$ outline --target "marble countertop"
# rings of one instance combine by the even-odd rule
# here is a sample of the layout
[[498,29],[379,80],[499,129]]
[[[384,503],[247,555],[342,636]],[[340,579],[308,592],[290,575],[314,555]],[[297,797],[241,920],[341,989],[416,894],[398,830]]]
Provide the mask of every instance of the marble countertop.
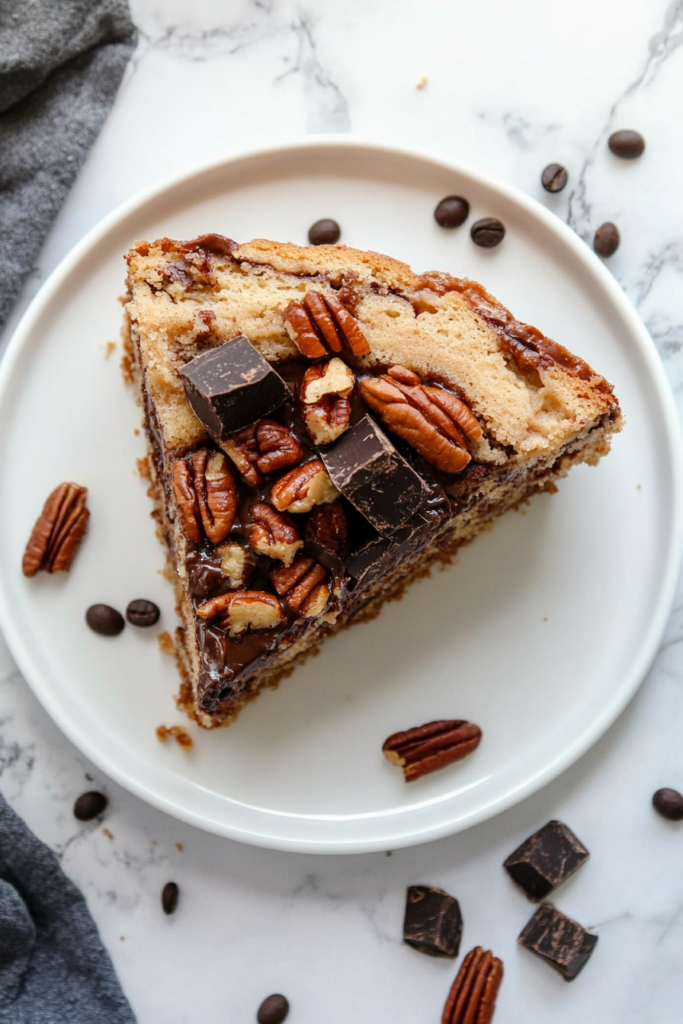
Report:
[[[289,995],[292,1024],[438,1021],[454,967],[419,955],[400,942],[406,885],[420,882],[438,885],[459,896],[466,921],[464,950],[480,942],[506,963],[495,1024],[572,1024],[579,1019],[603,1024],[680,1021],[683,1000],[683,828],[656,817],[649,800],[659,786],[683,787],[683,596],[681,588],[657,659],[636,698],[604,738],[569,771],[523,804],[467,832],[423,847],[371,855],[320,858],[254,849],[201,833],[147,806],[105,778],[70,745],[39,707],[0,640],[0,789],[38,835],[56,850],[67,873],[82,889],[141,1024],[253,1022],[260,999],[276,990]],[[637,308],[655,340],[679,403],[683,388],[683,210],[677,193],[683,156],[683,1],[673,0],[577,0],[568,8],[537,1],[395,0],[227,0],[133,0],[140,41],[113,110],[44,247],[5,336],[48,273],[88,229],[123,200],[157,180],[220,155],[313,132],[356,132],[371,139],[421,147],[466,160],[520,187],[552,209],[586,239],[608,218],[619,224],[623,244],[608,264]],[[515,943],[532,909],[501,871],[502,860],[518,843],[552,816],[566,821],[591,849],[591,860],[557,895],[560,909],[599,932],[600,942],[591,963],[571,986]],[[607,135],[621,126],[638,128],[647,138],[646,154],[637,164],[619,163],[606,152]],[[111,800],[105,825],[81,826],[72,816],[73,799],[86,788],[103,789]],[[552,160],[568,166],[571,184],[557,197],[542,192],[539,172]],[[161,914],[159,890],[172,877],[181,887],[181,902],[173,918]]]

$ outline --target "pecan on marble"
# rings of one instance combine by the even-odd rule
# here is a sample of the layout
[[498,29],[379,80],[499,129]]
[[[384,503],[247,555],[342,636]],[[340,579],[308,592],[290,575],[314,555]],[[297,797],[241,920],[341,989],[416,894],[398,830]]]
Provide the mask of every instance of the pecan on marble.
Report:
[[179,459],[173,465],[172,483],[186,537],[192,541],[200,541],[203,531],[211,542],[217,544],[224,540],[231,528],[234,520],[238,501],[237,488],[226,458],[222,452],[214,452],[207,449],[197,449],[186,459]]
[[465,757],[476,749],[481,741],[482,731],[478,726],[463,720],[440,720],[391,735],[383,745],[382,750],[388,762],[402,767],[405,781],[410,782],[449,765]]
[[306,522],[304,533],[305,540],[319,544],[324,549],[337,555],[345,550],[348,539],[348,522],[345,510],[340,500],[336,500],[333,502],[317,506],[312,511]]
[[314,506],[334,501],[339,496],[339,492],[332,482],[321,460],[313,460],[288,472],[272,486],[270,497],[276,509],[293,513],[302,513],[310,511]]
[[303,543],[289,517],[267,504],[260,503],[253,506],[250,513],[251,522],[248,528],[248,543],[255,552],[281,561],[287,566],[291,565],[297,553],[303,545]]
[[286,621],[279,599],[270,593],[259,591],[249,591],[241,590],[217,596],[197,607],[197,615],[203,619],[220,618],[220,625],[228,629],[231,636],[240,635],[249,629],[256,631],[275,628]]
[[330,587],[327,581],[328,575],[325,569],[308,556],[299,555],[290,566],[280,566],[271,571],[271,580],[275,589],[290,610],[297,612],[303,617],[315,617],[323,612],[330,597]]
[[222,448],[230,457],[246,481],[254,486],[259,486],[263,481],[263,475],[288,467],[300,461],[304,454],[303,449],[287,427],[272,419],[263,419],[234,435],[222,444]]
[[489,951],[485,951],[479,946],[471,950],[464,959],[449,994],[442,1015],[442,1024],[490,1024],[495,1008],[496,999],[503,975],[503,963]]
[[344,346],[348,347],[355,356],[364,356],[370,353],[370,347],[356,320],[337,297],[310,290],[304,297],[303,304],[297,300],[291,300],[285,311],[284,317],[285,327],[289,335],[302,353],[309,358],[319,358],[328,354],[341,352]]
[[328,444],[337,439],[350,425],[351,406],[349,398],[355,384],[355,376],[349,367],[340,359],[335,357],[324,363],[309,367],[302,380],[299,395],[303,419],[307,432],[316,445]]
[[34,526],[23,556],[22,571],[25,576],[32,577],[41,569],[51,573],[62,571],[68,572],[85,533],[90,512],[86,506],[87,489],[77,484],[66,482],[59,485],[49,496]]

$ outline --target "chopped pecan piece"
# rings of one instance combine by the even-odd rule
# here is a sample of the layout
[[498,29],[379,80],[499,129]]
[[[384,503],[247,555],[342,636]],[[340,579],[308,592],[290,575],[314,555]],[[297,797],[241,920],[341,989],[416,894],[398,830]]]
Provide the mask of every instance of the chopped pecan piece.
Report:
[[503,975],[503,965],[500,959],[478,946],[469,952],[464,959],[449,994],[442,1016],[442,1024],[490,1024],[494,1012],[496,999]]
[[255,559],[251,550],[238,541],[231,541],[218,547],[215,552],[221,559],[220,569],[222,576],[226,578],[232,589],[244,589],[254,571],[255,565]]
[[22,571],[25,576],[32,577],[41,569],[51,573],[59,571],[68,572],[80,545],[87,526],[89,511],[86,506],[87,488],[67,482],[59,485],[48,497],[41,513],[34,526],[23,556]]
[[385,756],[390,763],[402,766],[405,782],[413,781],[465,757],[477,748],[481,740],[482,732],[479,727],[464,720],[440,720],[391,735],[385,742],[382,747]]
[[271,580],[278,594],[285,599],[285,604],[292,610],[298,612],[304,617],[314,617],[321,614],[328,602],[330,593],[326,570],[311,558],[303,555],[297,557],[291,565],[276,568],[271,571]]
[[248,539],[250,547],[257,553],[282,561],[287,566],[291,565],[298,550],[303,546],[303,542],[300,538],[290,519],[281,512],[264,503],[259,503],[251,509],[251,524],[248,531]]
[[263,419],[238,433],[222,444],[223,449],[233,461],[246,481],[254,486],[259,486],[263,481],[263,475],[283,469],[300,461],[304,454],[303,449],[287,427],[274,420]]
[[304,534],[306,540],[319,544],[322,548],[335,554],[340,554],[346,547],[348,536],[348,520],[340,499],[333,502],[321,505],[313,509],[306,523]]
[[303,304],[293,299],[286,308],[284,317],[285,327],[289,335],[302,353],[309,358],[319,358],[331,352],[340,352],[344,344],[357,356],[369,355],[370,347],[356,320],[336,297],[314,291],[306,292]]
[[456,473],[462,471],[471,460],[467,447],[467,440],[476,441],[482,437],[482,428],[467,406],[455,396],[441,388],[424,386],[418,383],[405,383],[418,377],[405,367],[393,366],[385,374],[360,382],[361,394],[367,405],[378,414],[387,427],[408,443],[430,464],[445,472]]
[[332,358],[329,362],[310,367],[304,375],[300,390],[300,397],[304,422],[309,435],[315,444],[320,445],[330,443],[338,438],[349,426],[351,413],[349,398],[355,383],[355,376],[348,366],[339,358]]
[[271,499],[277,510],[295,513],[308,512],[316,505],[334,501],[339,496],[339,492],[330,479],[324,466],[320,460],[313,460],[288,472],[275,483],[271,490]]
[[274,595],[260,591],[245,591],[241,590],[218,596],[197,607],[197,614],[205,620],[221,616],[221,625],[228,629],[231,636],[236,636],[250,629],[255,631],[275,628],[285,622],[285,618],[280,601]]
[[213,543],[218,544],[226,537],[232,526],[237,508],[237,487],[223,452],[212,452],[207,449],[199,449],[191,454],[188,459],[178,459],[173,466],[173,486],[186,536],[191,542],[200,540],[203,526],[204,533]]

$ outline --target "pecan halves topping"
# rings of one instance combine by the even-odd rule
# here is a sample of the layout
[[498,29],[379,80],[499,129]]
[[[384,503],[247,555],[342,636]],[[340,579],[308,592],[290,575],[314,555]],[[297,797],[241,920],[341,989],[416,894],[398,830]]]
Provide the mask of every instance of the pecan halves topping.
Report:
[[326,550],[335,554],[342,552],[346,548],[348,537],[348,520],[341,501],[337,500],[333,502],[321,505],[313,509],[306,523],[304,531],[305,540],[316,543]]
[[65,482],[59,485],[49,496],[34,526],[23,556],[22,571],[25,576],[32,577],[41,569],[51,573],[59,571],[69,571],[86,529],[90,511],[86,507],[87,488],[74,483]]
[[336,297],[314,291],[306,292],[303,304],[296,300],[292,300],[285,309],[284,320],[286,330],[301,352],[309,358],[319,358],[330,353],[340,352],[345,344],[355,356],[369,355],[370,347],[356,320]]
[[442,1014],[442,1024],[490,1024],[494,1012],[496,999],[503,975],[503,965],[501,960],[478,946],[469,952],[464,959],[451,989]]
[[222,452],[212,452],[206,449],[199,449],[191,454],[188,460],[182,459],[176,461],[173,466],[173,488],[180,511],[184,532],[189,540],[196,541],[201,539],[202,527],[209,540],[216,544],[220,543],[230,531],[235,517],[238,499],[236,485],[225,456]]
[[229,630],[231,636],[239,635],[250,629],[255,631],[275,628],[286,621],[279,599],[273,595],[262,591],[237,591],[215,597],[197,607],[197,615],[203,619],[221,618],[220,625]]
[[314,617],[322,613],[328,602],[330,591],[327,581],[328,574],[325,569],[309,557],[301,555],[297,557],[290,566],[281,566],[271,570],[271,580],[278,594],[283,597],[286,605],[304,617]]
[[466,441],[478,441],[482,435],[482,428],[467,406],[451,393],[440,388],[422,386],[416,374],[404,367],[394,365],[385,374],[360,382],[361,394],[367,405],[378,414],[387,427],[413,447],[428,463],[445,472],[456,473],[462,471],[471,460]]
[[349,397],[355,384],[355,376],[348,366],[340,359],[335,357],[327,362],[310,367],[304,375],[299,393],[302,413],[307,432],[316,445],[328,444],[337,439],[350,425],[351,407]]
[[264,503],[260,503],[253,506],[250,513],[251,523],[248,529],[248,543],[255,552],[281,561],[287,566],[291,565],[297,553],[304,544],[288,516]]
[[391,735],[384,743],[382,749],[388,761],[402,767],[405,781],[409,782],[447,766],[465,757],[476,749],[481,741],[482,731],[478,726],[463,720],[440,720]]
[[262,419],[231,437],[222,444],[223,449],[230,457],[246,481],[254,486],[259,486],[263,481],[263,475],[283,469],[300,461],[304,454],[303,449],[287,427],[274,420]]
[[276,509],[293,513],[309,512],[315,505],[331,502],[339,497],[339,492],[332,482],[321,460],[313,460],[288,472],[272,486],[270,497]]

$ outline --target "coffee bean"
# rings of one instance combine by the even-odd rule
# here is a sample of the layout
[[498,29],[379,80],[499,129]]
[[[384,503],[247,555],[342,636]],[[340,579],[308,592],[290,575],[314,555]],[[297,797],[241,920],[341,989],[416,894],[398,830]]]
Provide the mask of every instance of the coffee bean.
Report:
[[440,226],[448,229],[452,229],[458,227],[463,224],[469,215],[470,209],[468,201],[462,197],[458,196],[448,196],[441,200],[436,207],[434,211],[434,216],[437,222]]
[[472,240],[479,246],[487,248],[491,248],[500,244],[505,236],[506,230],[504,224],[496,218],[488,217],[479,220],[473,224],[470,232]]
[[287,999],[283,995],[277,994],[273,994],[264,1000],[258,1010],[257,1015],[257,1020],[258,1024],[280,1024],[287,1018],[289,1011],[289,1004]]
[[75,802],[73,810],[74,816],[80,821],[89,821],[101,815],[107,807],[108,801],[107,797],[102,793],[95,791],[90,791],[82,794]]
[[130,602],[126,610],[126,618],[129,623],[135,626],[142,627],[146,627],[154,625],[159,621],[160,615],[160,611],[157,605],[149,600],[141,599],[137,599]]
[[314,223],[309,230],[308,235],[309,243],[313,245],[334,244],[338,242],[341,235],[341,229],[339,225],[335,220],[328,218],[324,218]]
[[683,795],[676,790],[669,788],[661,788],[653,796],[653,804],[658,813],[669,820],[676,821],[683,820]]
[[162,907],[165,914],[170,915],[174,913],[177,907],[179,895],[179,890],[178,885],[174,882],[167,882],[163,889],[161,897]]
[[594,237],[593,247],[596,253],[603,258],[607,258],[613,255],[619,247],[620,241],[620,237],[616,225],[611,222],[604,222],[597,230]]
[[551,163],[545,167],[542,173],[541,180],[544,189],[551,193],[557,193],[563,190],[567,184],[568,180],[568,174],[566,170],[563,166],[556,163]]
[[115,636],[121,633],[125,627],[125,622],[123,616],[115,609],[110,606],[103,604],[96,604],[89,607],[86,613],[86,621],[89,627],[98,634],[105,636]]
[[645,147],[645,140],[641,134],[632,130],[620,130],[615,132],[609,137],[608,144],[612,153],[618,157],[631,160],[640,157],[644,151]]

